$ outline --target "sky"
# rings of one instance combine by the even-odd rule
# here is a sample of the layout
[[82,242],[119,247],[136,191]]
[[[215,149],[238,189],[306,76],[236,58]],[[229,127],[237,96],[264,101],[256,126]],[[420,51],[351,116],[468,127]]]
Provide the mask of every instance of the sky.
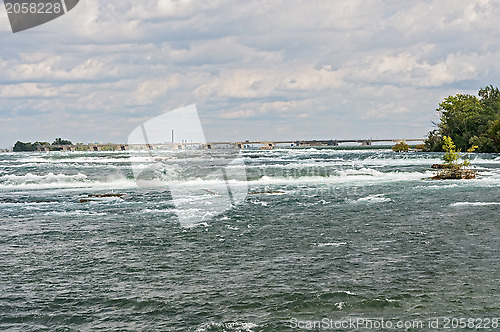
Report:
[[458,93],[476,94],[479,88],[492,84],[497,87],[500,75],[500,6],[498,2],[485,0],[438,0],[416,1],[386,0],[257,0],[222,0],[202,1],[180,0],[82,0],[73,10],[51,22],[22,32],[12,33],[4,6],[0,8],[0,148],[10,147],[17,141],[53,141],[57,136],[77,142],[126,142],[130,133],[143,123],[176,108],[196,104],[207,141],[396,138],[423,138],[438,119],[436,109],[444,97]]

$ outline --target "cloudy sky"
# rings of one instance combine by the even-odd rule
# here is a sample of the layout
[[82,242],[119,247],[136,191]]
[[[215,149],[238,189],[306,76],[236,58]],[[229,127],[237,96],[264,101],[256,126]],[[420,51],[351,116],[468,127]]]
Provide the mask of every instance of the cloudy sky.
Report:
[[455,93],[476,93],[479,88],[490,84],[497,85],[500,75],[500,5],[494,0],[438,0],[416,1],[386,0],[257,0],[216,0],[208,1],[174,0],[82,0],[71,12],[47,24],[15,34],[11,32],[5,8],[0,8],[0,147],[9,147],[16,141],[52,140],[61,137],[80,142],[126,142],[130,132],[141,123],[172,109],[196,103],[208,140],[366,138],[422,138],[436,119],[435,109],[441,99]]

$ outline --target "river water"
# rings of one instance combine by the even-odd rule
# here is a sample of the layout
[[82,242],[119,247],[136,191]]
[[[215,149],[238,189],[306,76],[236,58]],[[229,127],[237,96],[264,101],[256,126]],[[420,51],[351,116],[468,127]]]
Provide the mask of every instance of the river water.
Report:
[[[157,181],[155,186],[145,186],[135,180],[134,167],[150,162],[148,155],[114,152],[0,153],[0,331],[194,331],[393,330],[387,324],[407,323],[407,331],[431,331],[448,327],[458,331],[459,319],[466,319],[471,327],[478,327],[479,322],[494,329],[500,316],[500,155],[472,155],[472,164],[481,175],[475,180],[433,181],[430,165],[440,162],[441,154],[412,152],[399,154],[383,149],[296,149],[248,150],[239,155],[239,163],[226,166],[227,173],[243,171],[245,177],[228,181],[205,178],[194,169],[188,177],[175,179],[176,190],[171,192],[168,181]],[[154,160],[196,164],[197,157],[190,151],[158,151]],[[228,184],[234,190],[229,205],[215,201],[227,198],[219,189]],[[215,163],[204,163],[204,171],[216,171],[222,167]],[[121,197],[88,197],[94,194],[126,194]],[[193,211],[187,223],[180,217],[187,211]]]

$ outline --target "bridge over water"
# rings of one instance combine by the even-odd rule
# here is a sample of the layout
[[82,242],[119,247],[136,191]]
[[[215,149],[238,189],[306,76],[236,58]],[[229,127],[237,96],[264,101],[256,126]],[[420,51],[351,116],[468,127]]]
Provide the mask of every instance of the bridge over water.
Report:
[[220,142],[206,143],[206,148],[210,149],[219,145],[225,145],[229,146],[233,145],[237,148],[243,149],[250,146],[259,145],[265,148],[273,148],[280,145],[286,145],[294,147],[310,147],[333,146],[338,146],[344,143],[358,143],[364,146],[369,146],[375,143],[398,143],[403,141],[408,142],[423,142],[425,139],[415,139],[412,138],[408,139],[353,139],[339,140],[335,139],[325,140],[299,140],[291,141],[293,140],[273,141],[253,141],[231,142]]
[[217,142],[200,143],[192,142],[179,142],[169,143],[171,142],[148,144],[114,144],[110,143],[104,144],[95,143],[89,144],[67,145],[42,145],[38,147],[38,151],[115,151],[135,150],[174,149],[209,149],[226,148],[245,149],[249,148],[272,149],[276,147],[334,147],[346,143],[357,143],[363,146],[369,146],[375,143],[398,143],[403,141],[408,142],[423,142],[425,139],[347,139],[343,140],[332,139],[328,140],[287,140],[265,141],[259,141]]

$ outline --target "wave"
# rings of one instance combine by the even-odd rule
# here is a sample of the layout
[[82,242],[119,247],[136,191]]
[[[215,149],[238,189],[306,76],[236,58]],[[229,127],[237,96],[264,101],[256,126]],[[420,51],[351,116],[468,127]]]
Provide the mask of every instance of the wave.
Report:
[[75,175],[58,174],[50,173],[46,175],[37,175],[30,173],[23,175],[15,175],[13,174],[0,176],[0,183],[8,184],[29,183],[47,183],[60,182],[79,181],[83,181],[87,180],[87,176],[85,174],[79,173]]
[[332,242],[330,243],[320,243],[316,244],[318,248],[319,247],[339,247],[347,245],[347,242],[342,242],[334,243],[336,242]]
[[270,185],[268,184],[284,185],[288,184],[292,185],[303,184],[342,184],[361,183],[382,182],[405,181],[417,181],[433,175],[433,172],[429,171],[423,172],[383,172],[373,169],[364,168],[355,170],[356,169],[338,171],[334,174],[326,176],[310,176],[288,177],[280,176],[276,177],[270,176],[263,176],[260,178],[250,180],[251,184],[255,184]]
[[152,209],[146,208],[137,212],[140,214],[160,214],[167,213],[171,214],[175,212],[174,209],[175,208],[157,209]]
[[385,197],[385,195],[383,194],[374,194],[364,197],[362,197],[356,200],[348,200],[348,202],[359,203],[376,203],[393,202],[393,200],[389,198]]
[[0,176],[0,189],[36,189],[69,188],[91,188],[114,189],[123,189],[137,187],[137,185],[134,180],[119,177],[108,181],[102,181],[90,179],[87,175],[80,173],[72,175],[49,173],[45,175],[37,175],[30,173],[23,175],[6,175]]
[[108,214],[104,212],[85,211],[83,210],[74,210],[72,211],[53,211],[45,212],[44,215],[49,216],[61,216],[65,217],[70,216],[105,216]]
[[249,332],[253,332],[259,325],[249,322],[227,322],[223,323],[217,322],[212,322],[208,323],[204,323],[199,326],[196,330],[196,332],[215,331],[213,330],[222,331],[232,331]]
[[[381,172],[374,169],[363,168],[358,170],[353,170],[337,171],[335,174],[327,176],[300,176],[296,177],[276,176],[263,176],[256,178],[251,178],[246,181],[242,180],[229,180],[228,183],[232,185],[267,185],[274,184],[278,185],[321,184],[331,184],[356,183],[360,182],[364,183],[374,181],[378,182],[383,181],[404,181],[421,180],[422,178],[431,176],[433,172]],[[45,175],[39,175],[28,173],[24,175],[15,175],[9,174],[0,176],[0,188],[25,188],[29,189],[44,188],[56,188],[116,186],[120,188],[137,187],[138,185],[133,178],[126,178],[120,177],[107,181],[101,181],[89,178],[87,175],[81,173],[70,175],[49,173]],[[219,179],[204,179],[197,177],[184,180],[168,181],[168,178],[160,179],[156,179],[146,182],[141,182],[138,186],[164,187],[169,184],[190,187],[202,187],[205,185],[225,185],[226,181]]]
[[142,157],[135,157],[117,158],[95,157],[82,157],[60,158],[55,158],[37,157],[20,159],[15,161],[16,162],[24,164],[64,164],[69,163],[84,164],[91,163],[98,164],[121,163],[142,162],[150,162],[151,158],[147,156]]
[[28,202],[18,202],[4,201],[0,201],[0,205],[3,207],[26,207],[30,206],[34,207],[38,206],[51,205],[59,204],[59,202],[32,202],[26,201]]
[[455,207],[475,206],[491,206],[500,205],[500,202],[455,202],[457,203],[450,204],[450,206]]
[[[491,172],[483,172],[479,178],[473,181],[455,181],[451,183],[444,183],[436,182],[431,185],[426,186],[426,180],[435,174],[433,170],[417,171],[383,171],[372,168],[364,168],[338,170],[334,169],[323,172],[314,170],[303,172],[293,172],[287,177],[287,171],[274,173],[270,172],[265,175],[257,174],[252,178],[252,172],[248,172],[246,182],[244,172],[243,179],[229,180],[228,183],[234,186],[245,185],[257,186],[268,185],[312,186],[321,185],[362,185],[389,182],[398,182],[417,181],[421,183],[417,188],[439,189],[458,186],[497,186],[500,182],[500,172],[495,170]],[[162,178],[158,178],[147,181],[136,182],[134,178],[125,178],[122,173],[113,178],[92,178],[88,175],[81,173],[68,175],[61,173],[56,174],[51,172],[43,175],[28,173],[24,175],[6,174],[0,174],[0,188],[18,188],[35,189],[58,188],[97,188],[120,189],[142,187],[166,187],[170,184],[190,188],[201,188],[219,185],[225,187],[226,181],[217,177],[211,179],[207,178],[196,177],[196,173],[192,177],[169,182],[171,177],[162,174]]]

